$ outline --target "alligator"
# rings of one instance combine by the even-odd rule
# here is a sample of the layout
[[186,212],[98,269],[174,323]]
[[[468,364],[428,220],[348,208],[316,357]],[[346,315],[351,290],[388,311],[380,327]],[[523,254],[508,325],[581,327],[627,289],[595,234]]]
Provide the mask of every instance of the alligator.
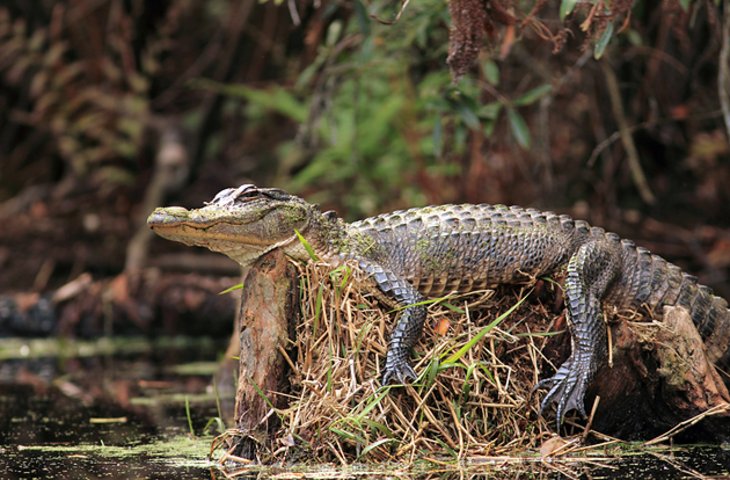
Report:
[[704,342],[708,359],[721,371],[730,365],[730,313],[727,302],[679,268],[631,241],[566,215],[513,206],[478,204],[454,204],[399,210],[347,224],[332,211],[322,212],[319,207],[279,189],[244,185],[223,190],[202,208],[188,210],[181,207],[158,208],[147,218],[151,229],[164,238],[221,252],[245,267],[273,249],[281,249],[291,258],[307,262],[313,249],[319,259],[334,266],[353,260],[363,272],[378,300],[399,307],[400,316],[390,336],[381,383],[405,383],[418,377],[409,363],[410,351],[420,336],[427,315],[423,300],[449,292],[469,292],[506,284],[531,283],[537,276],[564,273],[564,292],[572,353],[553,375],[535,385],[548,389],[540,405],[541,413],[553,405],[559,426],[566,412],[576,410],[585,417],[584,396],[598,369],[608,362],[607,327],[603,318],[603,308],[650,312],[660,320],[664,306],[685,306]]

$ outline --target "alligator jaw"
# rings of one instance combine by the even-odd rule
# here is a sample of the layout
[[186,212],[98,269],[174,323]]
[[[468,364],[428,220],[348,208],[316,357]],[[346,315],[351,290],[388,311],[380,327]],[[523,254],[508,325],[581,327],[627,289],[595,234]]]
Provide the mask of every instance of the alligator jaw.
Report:
[[147,223],[154,232],[164,238],[192,246],[204,247],[224,254],[243,266],[247,266],[267,250],[267,246],[261,240],[254,237],[243,238],[237,230],[241,228],[227,222],[223,219],[218,219],[199,214],[194,210],[188,210],[182,207],[157,208],[147,219]]

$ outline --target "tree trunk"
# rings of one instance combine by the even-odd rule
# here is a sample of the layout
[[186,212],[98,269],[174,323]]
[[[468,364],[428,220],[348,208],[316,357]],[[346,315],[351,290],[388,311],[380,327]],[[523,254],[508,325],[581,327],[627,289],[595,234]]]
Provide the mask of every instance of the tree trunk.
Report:
[[708,411],[716,411],[680,436],[683,440],[722,441],[730,438],[730,395],[717,370],[707,358],[704,344],[686,309],[679,307],[665,307],[662,324],[622,321],[612,326],[613,346],[613,366],[606,366],[598,372],[591,390],[601,397],[593,424],[596,430],[626,439],[645,439],[664,432],[684,421]]
[[239,376],[235,404],[235,423],[242,436],[237,439],[236,455],[250,459],[256,458],[256,443],[269,443],[268,435],[278,426],[278,418],[271,410],[272,405],[277,408],[284,407],[286,400],[278,393],[285,390],[288,382],[287,365],[283,353],[289,341],[289,328],[294,326],[298,314],[297,305],[296,271],[281,251],[274,251],[258,260],[250,269],[244,281],[240,321],[240,351]]

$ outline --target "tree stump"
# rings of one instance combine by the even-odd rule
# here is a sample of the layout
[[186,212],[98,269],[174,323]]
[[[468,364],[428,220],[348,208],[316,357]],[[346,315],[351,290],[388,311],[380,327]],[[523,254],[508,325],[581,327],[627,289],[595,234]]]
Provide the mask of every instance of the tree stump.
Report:
[[683,440],[700,441],[726,441],[730,436],[730,394],[720,375],[707,357],[706,348],[686,309],[679,307],[666,307],[661,323],[621,321],[612,326],[613,346],[613,365],[604,367],[598,372],[591,391],[601,397],[593,424],[596,430],[625,439],[645,439],[662,433],[695,416],[712,411],[718,412],[694,425],[684,433]]
[[256,443],[267,443],[268,435],[278,427],[278,418],[271,410],[273,406],[277,408],[285,407],[285,399],[278,393],[287,390],[287,364],[283,354],[290,338],[289,333],[296,321],[298,300],[296,284],[296,270],[280,251],[275,250],[256,261],[245,277],[242,298],[240,322],[240,350],[239,373],[235,404],[235,424],[241,435],[238,439],[235,451],[238,456],[249,459],[256,458]]

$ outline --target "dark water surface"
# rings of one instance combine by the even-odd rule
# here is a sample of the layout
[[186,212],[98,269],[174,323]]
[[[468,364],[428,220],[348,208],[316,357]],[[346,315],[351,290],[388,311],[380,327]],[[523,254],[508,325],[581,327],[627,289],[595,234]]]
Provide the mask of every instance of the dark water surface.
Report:
[[210,388],[210,380],[217,371],[226,342],[200,338],[176,338],[153,341],[141,337],[87,342],[46,340],[0,339],[0,479],[39,478],[131,478],[211,478],[211,465],[208,458],[212,436],[218,433],[219,404],[222,409],[231,408],[234,378],[219,381],[222,391]]
[[[620,455],[614,447],[604,455],[594,454],[587,462],[569,459],[546,463],[534,458],[509,462],[496,459],[472,459],[464,469],[458,470],[452,465],[425,464],[409,470],[397,465],[373,468],[325,465],[314,468],[222,471],[208,459],[212,437],[224,428],[219,418],[230,415],[234,389],[233,372],[221,373],[219,367],[226,342],[200,338],[171,338],[152,341],[141,337],[87,342],[48,340],[0,339],[0,479],[74,479],[78,478],[143,479],[275,478],[280,479],[318,478],[427,478],[431,479],[496,478],[678,479],[683,478],[730,478],[730,446],[698,446],[647,450],[626,445]],[[214,373],[231,378],[220,378],[215,389],[210,386]]]

